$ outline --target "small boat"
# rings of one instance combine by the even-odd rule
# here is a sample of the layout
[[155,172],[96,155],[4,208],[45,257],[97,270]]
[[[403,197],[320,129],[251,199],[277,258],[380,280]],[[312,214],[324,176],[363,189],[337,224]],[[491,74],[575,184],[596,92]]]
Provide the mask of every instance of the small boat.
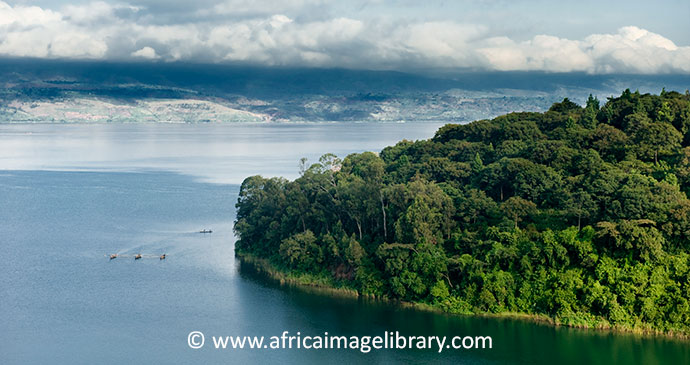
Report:
[[136,254],[134,257],[135,260],[138,260],[142,258],[142,255],[140,254]]
[[213,231],[209,229],[207,229],[209,230],[205,229],[198,232],[204,234],[208,233],[212,233]]
[[112,260],[118,257],[118,255],[116,254],[112,254],[109,256],[110,260]]
[[162,260],[166,259],[166,254],[162,254],[159,259]]

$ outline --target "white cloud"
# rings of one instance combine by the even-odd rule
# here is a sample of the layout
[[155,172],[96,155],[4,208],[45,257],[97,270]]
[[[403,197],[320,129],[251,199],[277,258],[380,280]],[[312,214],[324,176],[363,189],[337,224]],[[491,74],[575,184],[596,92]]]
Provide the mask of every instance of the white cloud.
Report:
[[88,31],[65,20],[62,13],[33,6],[26,7],[19,5],[13,7],[4,2],[0,2],[0,54],[12,56],[47,57],[101,58],[106,54],[107,46],[103,39],[90,35]]
[[158,57],[155,50],[152,48],[148,46],[146,46],[136,51],[131,53],[131,57],[150,59],[157,59]]
[[200,11],[200,14],[207,15],[210,13],[224,15],[262,14],[266,15],[278,13],[283,13],[291,9],[301,8],[309,6],[316,6],[327,3],[327,0],[239,0],[224,0],[212,7],[211,11],[205,10]]
[[[33,6],[10,5],[0,0],[0,55],[57,58],[193,60],[207,62],[243,61],[257,64],[386,69],[400,69],[425,67],[468,68],[495,70],[537,70],[557,72],[582,71],[592,73],[666,73],[677,72],[690,73],[690,47],[677,45],[661,35],[633,26],[624,27],[611,34],[593,34],[581,39],[570,39],[541,34],[520,42],[508,35],[497,35],[496,30],[486,25],[443,21],[404,21],[395,18],[373,17],[363,20],[340,16],[312,20],[252,8],[248,0],[228,0],[211,9],[220,15],[248,11],[257,13],[246,17],[196,17],[184,22],[157,24],[139,8],[124,4],[114,5],[102,2],[66,6],[56,11]],[[321,6],[325,0],[293,0],[288,3],[301,6]],[[281,9],[280,1],[266,0]]]
[[517,43],[507,38],[493,39],[487,40],[488,47],[481,47],[476,50],[484,56],[491,67],[500,70],[584,71],[592,73],[604,73],[619,72],[642,73],[690,72],[690,47],[678,47],[671,41],[660,35],[632,26],[619,28],[616,34],[593,34],[582,40],[570,40],[549,36],[539,35],[528,41]]
[[36,6],[24,6],[18,5],[13,7],[4,2],[0,2],[0,26],[6,26],[10,25],[22,27],[45,24],[50,24],[59,21],[63,15],[50,10],[45,10]]
[[65,20],[77,24],[84,24],[102,19],[106,19],[113,16],[114,7],[102,1],[99,1],[80,6],[70,5],[65,6],[62,10],[62,15]]

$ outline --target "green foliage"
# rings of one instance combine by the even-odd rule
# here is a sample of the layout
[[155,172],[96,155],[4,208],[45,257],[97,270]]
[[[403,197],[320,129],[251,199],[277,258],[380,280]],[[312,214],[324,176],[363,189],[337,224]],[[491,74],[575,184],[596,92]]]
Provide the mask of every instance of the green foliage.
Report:
[[487,312],[517,312],[550,316],[561,323],[577,326],[617,325],[688,333],[690,327],[690,202],[686,195],[690,190],[690,95],[664,91],[660,96],[625,91],[619,98],[610,98],[603,106],[591,95],[584,108],[566,99],[543,113],[515,113],[462,125],[445,125],[430,141],[403,141],[376,154],[369,152],[349,155],[342,161],[330,153],[311,165],[303,159],[297,180],[251,176],[243,182],[237,204],[236,250],[269,259],[277,266],[304,275],[324,275],[363,294],[427,303],[454,313]]
[[279,247],[280,258],[292,268],[304,270],[320,265],[323,261],[323,252],[321,247],[316,244],[316,238],[312,232],[308,230],[303,233],[298,233],[290,237],[283,240]]
[[536,205],[532,202],[521,198],[517,196],[513,196],[505,201],[501,204],[501,209],[505,214],[508,217],[514,220],[515,224],[515,228],[518,228],[518,222],[522,220],[525,217],[533,213],[536,209]]

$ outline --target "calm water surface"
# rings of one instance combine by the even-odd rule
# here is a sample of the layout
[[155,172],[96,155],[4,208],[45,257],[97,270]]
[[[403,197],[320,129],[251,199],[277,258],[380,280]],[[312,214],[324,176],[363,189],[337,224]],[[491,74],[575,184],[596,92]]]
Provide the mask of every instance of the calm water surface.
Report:
[[[429,138],[439,124],[331,124],[285,125],[0,125],[0,364],[217,363],[321,363],[337,360],[343,363],[437,363],[494,364],[609,363],[672,364],[690,363],[689,342],[550,327],[512,320],[460,317],[413,311],[370,301],[336,297],[277,285],[240,266],[234,261],[232,223],[239,184],[245,176],[254,174],[296,176],[298,159],[304,155],[313,160],[324,152],[346,153],[365,150],[377,150],[398,140]],[[493,350],[446,350],[442,353],[426,350],[379,350],[365,354],[352,350],[214,350],[209,344],[211,335],[279,335],[284,331],[306,335],[382,335],[384,331],[398,331],[407,335],[492,335]],[[207,334],[207,346],[195,351],[187,347],[187,334],[194,329]],[[119,253],[121,257],[110,262],[105,254]],[[213,234],[194,233],[203,228],[213,228]],[[139,261],[132,259],[137,252],[145,256]],[[163,262],[156,257],[162,253],[169,255]]]

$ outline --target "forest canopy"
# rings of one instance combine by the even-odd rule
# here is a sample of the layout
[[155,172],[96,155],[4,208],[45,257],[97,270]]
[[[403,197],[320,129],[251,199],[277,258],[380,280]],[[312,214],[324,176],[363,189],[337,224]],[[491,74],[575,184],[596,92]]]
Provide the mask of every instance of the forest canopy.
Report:
[[690,95],[663,91],[658,96],[625,90],[620,97],[611,97],[603,105],[591,95],[584,108],[566,99],[542,113],[512,113],[489,120],[443,126],[430,140],[402,141],[379,152],[353,153],[342,160],[328,153],[312,164],[302,159],[301,176],[292,182],[282,178],[249,177],[243,182],[237,204],[236,253],[268,259],[278,269],[323,278],[333,285],[351,288],[362,294],[429,304],[453,313],[512,312],[547,315],[562,324],[589,327],[615,326],[620,328],[690,333],[690,160]]

